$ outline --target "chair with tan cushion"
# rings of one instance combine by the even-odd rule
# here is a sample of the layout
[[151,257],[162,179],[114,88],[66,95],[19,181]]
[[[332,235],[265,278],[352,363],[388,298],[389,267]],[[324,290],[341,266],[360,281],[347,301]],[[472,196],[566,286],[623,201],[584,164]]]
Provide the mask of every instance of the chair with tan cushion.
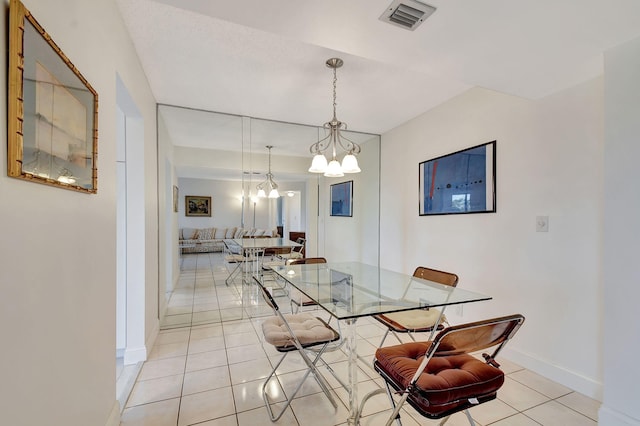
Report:
[[[307,296],[302,293],[298,290],[292,287],[289,294],[290,298],[291,310],[293,313],[297,313],[301,307],[317,306],[317,303]],[[314,257],[310,258],[293,259],[287,260],[287,265],[307,264],[311,264],[328,263],[324,257]]]
[[300,259],[304,257],[304,245],[306,240],[301,237],[296,239],[296,243],[300,244],[299,246],[293,247],[289,253],[282,253],[277,256],[285,260],[294,259]]
[[[496,356],[522,325],[525,318],[519,314],[507,316],[453,326],[440,331],[433,341],[421,342],[411,342],[400,345],[378,348],[374,358],[374,369],[385,379],[386,390],[394,410],[386,422],[387,426],[391,425],[394,420],[401,426],[399,413],[404,403],[408,402],[419,414],[430,419],[444,419],[439,425],[444,424],[452,414],[464,410],[471,425],[476,425],[467,409],[495,399],[498,391],[504,383],[504,374],[496,360]],[[363,398],[358,413],[361,413],[365,403],[372,396],[385,391],[383,388],[369,393]],[[484,361],[470,354],[495,347],[492,354],[482,353]],[[402,395],[396,404],[393,394]]]
[[[432,332],[437,324],[438,331],[443,328],[442,323],[447,323],[446,319],[441,310],[430,308],[428,309],[403,311],[384,314],[374,315],[374,318],[387,327],[387,329],[378,347],[382,347],[387,336],[391,332],[401,344],[402,342],[397,333],[407,333],[411,339],[415,341],[412,333],[421,332]],[[455,274],[425,267],[417,267],[412,276],[429,281],[453,287],[457,285],[459,277]]]
[[[257,276],[254,276],[254,280],[260,289],[264,299],[276,315],[265,320],[262,325],[263,334],[266,342],[274,346],[277,351],[284,354],[276,364],[264,383],[262,389],[262,394],[270,419],[274,422],[278,420],[289,406],[301,388],[307,378],[311,373],[333,406],[337,409],[337,404],[328,384],[317,367],[323,353],[328,350],[330,343],[340,341],[340,334],[320,318],[315,317],[308,313],[294,314],[282,314],[275,300]],[[293,392],[287,396],[287,400],[280,408],[277,414],[274,413],[267,392],[269,388],[269,382],[276,376],[276,371],[289,353],[297,351],[308,368]],[[334,346],[335,350],[340,346]]]

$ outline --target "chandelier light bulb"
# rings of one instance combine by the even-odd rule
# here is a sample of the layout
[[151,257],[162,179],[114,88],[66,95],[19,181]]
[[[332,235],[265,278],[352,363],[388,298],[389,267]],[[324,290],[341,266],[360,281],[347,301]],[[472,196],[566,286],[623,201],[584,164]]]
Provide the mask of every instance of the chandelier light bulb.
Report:
[[321,154],[316,154],[313,158],[311,167],[310,167],[308,171],[314,173],[323,173],[326,171],[327,167],[327,161],[325,156]]
[[342,168],[340,164],[337,160],[332,160],[328,165],[327,169],[324,175],[326,177],[340,177],[344,176],[344,174]]
[[278,186],[273,180],[273,176],[271,172],[271,148],[274,147],[269,145],[265,147],[268,149],[268,172],[266,175],[266,180],[261,183],[257,185],[256,189],[258,190],[257,196],[261,198],[266,198],[267,196],[265,189],[265,186],[269,191],[268,198],[279,198],[279,194],[277,190]]
[[361,172],[361,170],[358,165],[357,159],[354,155],[349,153],[350,154],[345,155],[345,156],[342,161],[342,169],[343,173],[356,173]]

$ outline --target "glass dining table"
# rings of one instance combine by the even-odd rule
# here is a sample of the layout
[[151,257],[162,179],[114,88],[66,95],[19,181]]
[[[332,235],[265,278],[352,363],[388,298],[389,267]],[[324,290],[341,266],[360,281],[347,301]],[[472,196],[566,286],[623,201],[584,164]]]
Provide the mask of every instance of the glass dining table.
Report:
[[439,307],[442,311],[448,306],[490,300],[491,297],[457,287],[452,287],[358,262],[342,262],[336,263],[275,266],[271,268],[284,280],[318,304],[323,309],[345,325],[342,329],[348,361],[349,425],[355,425],[358,407],[357,382],[357,369],[356,322],[358,318],[387,313]]
[[230,274],[226,280],[226,284],[230,285],[237,273],[243,270],[248,273],[257,273],[261,266],[259,262],[253,262],[254,266],[254,271],[249,270],[246,266],[250,261],[259,259],[258,252],[263,254],[266,249],[293,249],[302,245],[284,238],[276,237],[270,237],[266,238],[260,237],[257,238],[250,238],[228,239],[223,240],[226,252],[240,256],[235,269]]

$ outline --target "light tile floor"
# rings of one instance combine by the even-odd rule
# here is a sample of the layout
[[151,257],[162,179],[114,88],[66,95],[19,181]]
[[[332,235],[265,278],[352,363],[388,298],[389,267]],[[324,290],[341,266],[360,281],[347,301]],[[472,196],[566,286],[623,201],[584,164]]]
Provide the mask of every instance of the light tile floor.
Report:
[[[249,426],[270,424],[260,393],[262,382],[279,358],[279,354],[262,339],[261,323],[268,311],[254,305],[250,319],[246,313],[235,312],[224,321],[226,309],[241,310],[238,287],[226,287],[224,280],[228,273],[219,254],[188,255],[180,279],[181,287],[192,287],[191,311],[187,312],[185,292],[181,293],[184,312],[193,315],[202,305],[207,304],[207,311],[218,311],[219,315],[209,315],[210,321],[185,327],[162,330],[141,370],[122,414],[121,425],[185,426],[190,425],[215,426]],[[495,400],[473,408],[470,412],[478,425],[511,426],[555,425],[572,426],[596,425],[599,403],[501,358],[502,367],[507,374],[506,382]],[[313,379],[308,379],[277,425],[321,426],[346,424],[348,395],[332,376],[327,373],[327,379],[339,398],[339,407],[335,411]],[[358,353],[366,361],[360,362],[358,391],[360,396],[383,385],[382,381],[370,366],[373,354],[385,330],[372,319],[360,319],[358,323]],[[273,385],[269,393],[275,401],[282,401],[303,373],[304,366],[298,354],[290,354],[278,370],[279,386]],[[389,414],[386,396],[380,395],[370,399],[365,408],[360,425],[370,426],[383,424]],[[337,373],[346,377],[346,355],[340,350],[324,356]],[[402,415],[404,426],[438,424],[422,418],[406,405]],[[447,422],[448,426],[469,425],[463,413],[457,413]],[[245,299],[245,307],[255,299]],[[289,306],[282,297],[282,307]]]

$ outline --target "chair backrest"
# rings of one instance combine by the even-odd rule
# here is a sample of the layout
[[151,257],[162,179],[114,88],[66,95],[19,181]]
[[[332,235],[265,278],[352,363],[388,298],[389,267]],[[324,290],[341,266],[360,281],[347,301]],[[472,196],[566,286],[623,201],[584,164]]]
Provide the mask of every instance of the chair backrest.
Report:
[[310,258],[292,259],[291,259],[287,261],[287,264],[291,265],[304,264],[314,264],[327,263],[326,259],[323,257],[314,257]]
[[447,272],[425,267],[420,266],[416,268],[412,276],[419,278],[427,280],[454,287],[458,284],[458,277],[456,274]]
[[523,315],[517,314],[507,316],[452,326],[445,329],[437,335],[427,353],[433,356],[448,356],[479,351],[485,349],[492,347],[497,347],[491,358],[494,358],[506,343],[516,333],[523,323],[525,319]]
[[292,249],[292,252],[302,252],[302,251],[304,248],[305,240],[306,242],[305,238],[300,237],[296,239],[296,243],[300,244],[300,246],[297,246]]
[[272,295],[268,290],[256,276],[252,277],[260,289],[262,294],[263,298],[267,304],[268,305],[273,309],[276,314],[279,314],[279,307]]
[[491,362],[505,345],[509,341],[524,322],[524,316],[517,314],[501,317],[448,327],[441,331],[432,342],[410,382],[409,387],[415,385],[425,369],[429,361],[434,357],[439,357],[464,354],[477,351],[496,346],[492,355],[483,354],[487,362]]

